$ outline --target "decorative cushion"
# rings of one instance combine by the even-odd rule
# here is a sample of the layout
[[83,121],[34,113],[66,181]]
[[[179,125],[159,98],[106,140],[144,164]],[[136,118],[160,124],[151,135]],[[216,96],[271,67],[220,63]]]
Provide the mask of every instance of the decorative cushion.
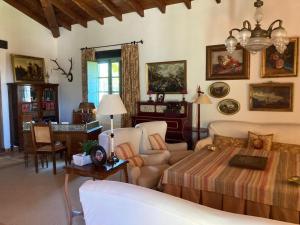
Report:
[[223,150],[221,149],[225,149],[229,147],[247,147],[247,139],[241,138],[237,138],[224,136],[218,135],[214,135],[214,138],[213,143],[217,148],[218,149]]
[[270,151],[272,147],[273,134],[263,135],[259,135],[255,133],[249,131],[248,134],[248,147],[246,148],[256,150],[261,150]]
[[125,160],[134,156],[135,156],[135,151],[134,153],[133,147],[130,143],[126,142],[127,143],[123,143],[115,147],[115,154],[116,154],[118,158]]
[[151,146],[153,150],[167,150],[167,146],[165,142],[161,136],[160,134],[156,133],[155,134],[149,135],[149,139]]
[[126,159],[129,161],[129,165],[133,167],[142,167],[144,165],[144,161],[142,157],[139,155],[135,155],[137,156],[134,156],[130,158]]
[[300,145],[290,144],[285,143],[273,142],[272,145],[272,149],[271,149],[272,151],[287,152],[295,154],[300,154]]
[[132,145],[130,143],[126,142],[126,143],[121,144],[115,147],[115,153],[119,159],[128,160],[130,166],[135,167],[141,167],[144,165],[144,161],[142,157],[139,155],[135,154],[135,152]]

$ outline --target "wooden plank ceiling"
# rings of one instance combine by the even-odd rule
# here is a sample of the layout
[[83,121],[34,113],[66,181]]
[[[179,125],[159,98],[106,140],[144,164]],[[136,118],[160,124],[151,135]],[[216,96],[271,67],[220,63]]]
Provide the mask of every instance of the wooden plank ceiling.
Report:
[[30,17],[50,30],[52,31],[53,37],[59,37],[60,35],[59,26],[71,31],[71,25],[75,24],[79,24],[84,27],[87,27],[87,22],[89,21],[96,20],[100,25],[104,25],[104,18],[114,16],[118,21],[122,21],[122,15],[128,13],[135,12],[142,17],[144,16],[144,10],[152,8],[157,8],[162,13],[166,13],[166,5],[177,4],[184,4],[187,9],[191,9],[191,0],[3,0],[20,11]]

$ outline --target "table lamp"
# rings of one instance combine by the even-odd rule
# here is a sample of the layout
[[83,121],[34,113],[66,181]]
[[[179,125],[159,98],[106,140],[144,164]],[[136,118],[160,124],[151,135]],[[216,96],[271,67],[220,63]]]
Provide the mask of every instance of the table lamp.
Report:
[[212,103],[208,96],[201,91],[200,86],[198,86],[197,90],[198,96],[194,101],[194,103],[198,105],[197,112],[198,115],[197,120],[198,118],[197,123],[198,139],[200,139],[200,105],[203,104],[212,104]]
[[116,162],[118,162],[118,158],[116,156],[114,152],[114,142],[113,123],[113,116],[116,115],[128,113],[119,95],[117,94],[112,94],[110,95],[104,95],[101,100],[99,104],[99,106],[97,112],[100,115],[108,115],[110,116],[111,124],[111,131],[110,138],[111,136],[110,151],[110,156],[108,160],[108,162],[113,164]]

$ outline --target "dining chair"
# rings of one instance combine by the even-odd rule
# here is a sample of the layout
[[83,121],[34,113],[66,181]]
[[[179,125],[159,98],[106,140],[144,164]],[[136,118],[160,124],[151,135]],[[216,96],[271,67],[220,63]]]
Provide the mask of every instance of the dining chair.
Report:
[[[38,156],[41,155],[42,157],[42,165],[43,163],[43,159],[49,155],[47,154],[51,154],[52,158],[53,166],[53,174],[56,174],[56,154],[59,153],[64,153],[65,164],[67,165],[68,160],[67,157],[67,147],[61,143],[56,143],[53,139],[53,135],[52,128],[50,123],[46,124],[35,124],[31,123],[31,127],[32,143],[34,152],[35,168],[36,173],[38,173]],[[46,163],[48,164],[47,160]]]

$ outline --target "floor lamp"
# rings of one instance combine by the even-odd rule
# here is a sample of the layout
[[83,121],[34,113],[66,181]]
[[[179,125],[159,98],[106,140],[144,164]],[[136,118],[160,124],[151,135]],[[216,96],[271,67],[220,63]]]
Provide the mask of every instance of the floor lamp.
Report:
[[196,99],[195,98],[194,103],[198,105],[197,110],[197,127],[198,137],[198,141],[200,138],[200,130],[201,132],[200,123],[200,105],[203,104],[212,104],[212,103],[208,96],[201,91],[200,86],[198,86],[197,91],[198,95]]
[[114,152],[114,140],[113,123],[114,115],[118,115],[127,113],[127,111],[119,95],[117,94],[112,94],[110,95],[104,95],[101,100],[99,104],[99,106],[97,112],[100,115],[109,115],[110,117],[111,131],[110,138],[111,136],[110,151],[110,156],[108,162],[112,164],[116,162],[118,162],[118,158],[116,156]]

